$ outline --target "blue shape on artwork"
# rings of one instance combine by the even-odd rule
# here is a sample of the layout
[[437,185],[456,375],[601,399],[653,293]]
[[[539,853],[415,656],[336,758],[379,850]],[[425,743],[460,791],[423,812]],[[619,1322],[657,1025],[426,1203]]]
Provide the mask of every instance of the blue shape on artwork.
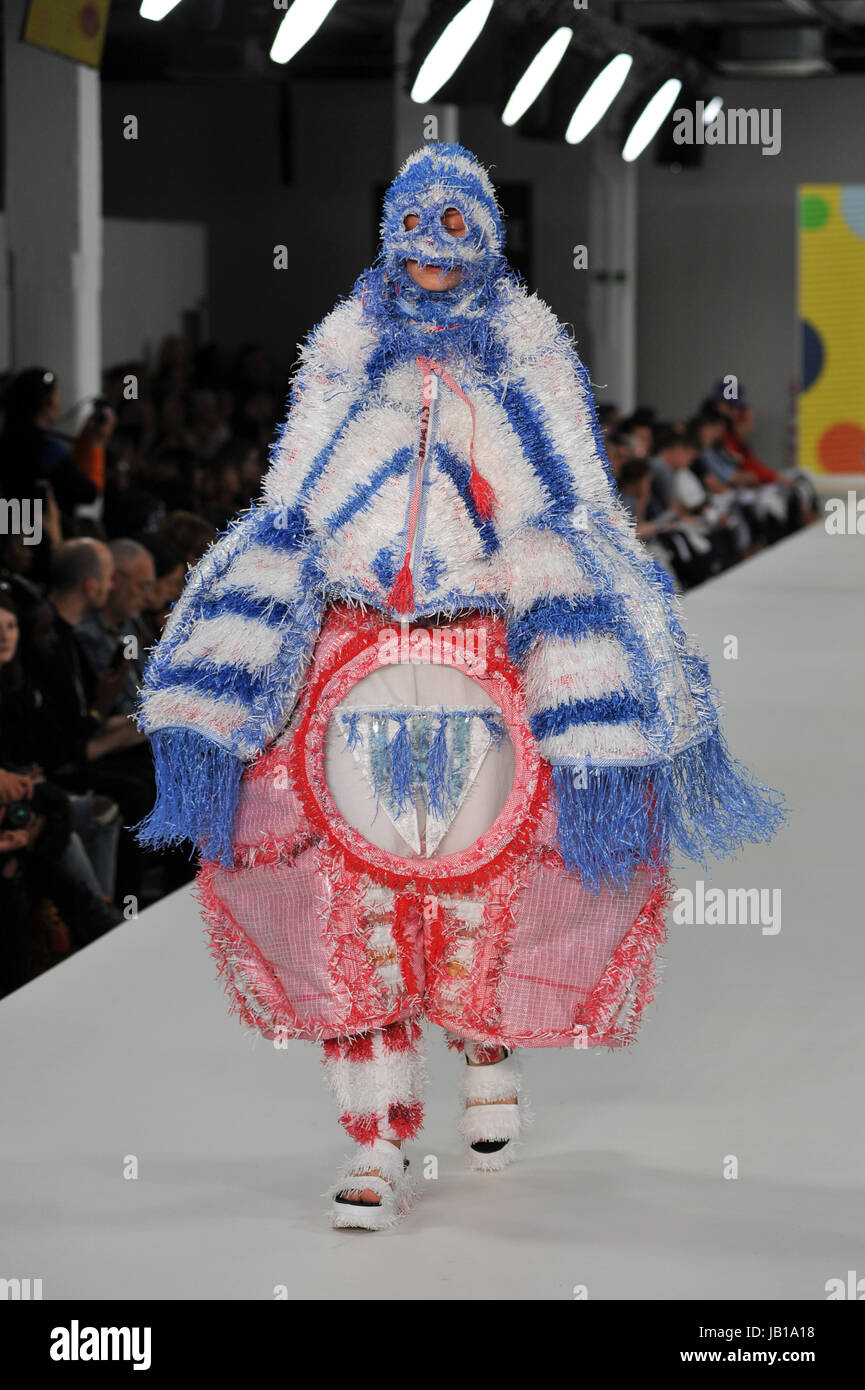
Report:
[[817,381],[822,372],[825,359],[825,352],[822,339],[819,333],[808,321],[803,319],[800,323],[800,347],[801,381],[800,392],[805,392]]

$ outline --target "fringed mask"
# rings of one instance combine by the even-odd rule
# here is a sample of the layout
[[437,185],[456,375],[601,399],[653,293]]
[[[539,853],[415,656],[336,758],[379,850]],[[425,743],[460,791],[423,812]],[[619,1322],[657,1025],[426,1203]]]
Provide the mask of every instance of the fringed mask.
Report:
[[[443,333],[439,349],[451,348],[487,358],[489,350],[482,327],[506,279],[514,275],[503,256],[504,228],[493,185],[482,165],[461,145],[432,142],[409,156],[386,193],[380,227],[382,246],[375,264],[359,280],[368,314],[394,337],[375,357],[377,367],[418,349],[417,331],[436,329]],[[421,268],[439,267],[446,287],[426,288],[416,283],[406,267],[409,260]],[[452,272],[459,272],[458,283],[447,284]]]
[[433,143],[409,156],[386,194],[381,222],[382,257],[393,280],[403,288],[413,284],[404,267],[409,258],[423,266],[433,264],[446,270],[459,269],[462,273],[461,286],[476,285],[498,268],[504,239],[502,222],[492,183],[483,167],[459,145]]

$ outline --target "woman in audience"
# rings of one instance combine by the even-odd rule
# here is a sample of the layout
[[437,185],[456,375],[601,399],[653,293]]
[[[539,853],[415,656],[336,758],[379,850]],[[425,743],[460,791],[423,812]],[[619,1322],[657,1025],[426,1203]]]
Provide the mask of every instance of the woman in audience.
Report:
[[[40,691],[25,675],[21,657],[20,605],[0,589],[0,766],[20,766],[37,786],[45,782],[43,764],[50,765],[69,757],[69,745],[62,726],[52,719]],[[72,877],[80,880],[99,899],[110,899],[114,895],[120,818],[118,807],[111,799],[88,790],[76,795],[57,788],[57,794],[68,800],[71,843],[63,862]],[[50,607],[40,599],[29,607],[29,620],[37,642],[42,641],[51,623]]]
[[148,550],[153,560],[156,578],[152,606],[142,616],[147,638],[146,646],[150,646],[159,636],[172,607],[179,597],[185,580],[186,568],[184,556],[179,546],[169,537],[156,532],[144,532],[137,539]]
[[104,475],[104,449],[113,429],[114,417],[110,409],[97,410],[85,422],[70,451],[62,440],[55,436],[60,417],[60,394],[57,379],[53,372],[42,368],[31,368],[20,373],[12,382],[6,394],[4,427],[0,442],[0,482],[3,498],[43,498],[42,486],[46,480],[50,484],[61,512],[71,514],[77,505],[92,503],[98,495]]

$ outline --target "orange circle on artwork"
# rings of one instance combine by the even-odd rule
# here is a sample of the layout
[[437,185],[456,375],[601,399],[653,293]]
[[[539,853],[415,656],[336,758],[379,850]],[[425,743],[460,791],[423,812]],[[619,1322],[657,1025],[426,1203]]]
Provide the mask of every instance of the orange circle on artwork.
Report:
[[865,471],[865,428],[857,424],[849,423],[838,423],[827,429],[820,437],[817,447],[818,458],[823,468],[829,473],[848,473]]

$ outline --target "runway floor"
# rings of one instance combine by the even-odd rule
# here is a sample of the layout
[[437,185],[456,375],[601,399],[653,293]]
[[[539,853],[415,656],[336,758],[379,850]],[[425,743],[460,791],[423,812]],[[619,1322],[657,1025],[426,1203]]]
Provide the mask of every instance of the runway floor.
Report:
[[[415,1165],[434,1155],[439,1167],[407,1222],[386,1234],[334,1233],[328,1227],[323,1194],[348,1146],[322,1082],[319,1049],[300,1042],[278,1051],[229,1017],[189,891],[179,892],[0,1003],[3,1126],[0,1141],[0,1276],[42,1278],[44,1298],[272,1299],[277,1285],[300,1299],[572,1299],[581,1285],[592,1299],[824,1299],[826,1280],[865,1270],[863,1179],[863,911],[863,541],[857,537],[829,537],[819,525],[695,592],[685,603],[688,626],[707,652],[728,706],[726,729],[735,752],[789,798],[791,819],[776,841],[713,869],[710,886],[781,890],[781,929],[773,935],[753,926],[671,926],[658,993],[635,1046],[621,1052],[553,1050],[524,1054],[526,1086],[537,1115],[520,1162],[498,1176],[465,1172],[455,1132],[457,1067],[438,1033],[429,1039],[431,1082],[426,1131],[410,1150]],[[682,888],[710,877],[691,864],[675,875]],[[738,638],[738,659],[724,660],[724,640]],[[738,1178],[724,1177],[731,1156],[738,1161]]]

